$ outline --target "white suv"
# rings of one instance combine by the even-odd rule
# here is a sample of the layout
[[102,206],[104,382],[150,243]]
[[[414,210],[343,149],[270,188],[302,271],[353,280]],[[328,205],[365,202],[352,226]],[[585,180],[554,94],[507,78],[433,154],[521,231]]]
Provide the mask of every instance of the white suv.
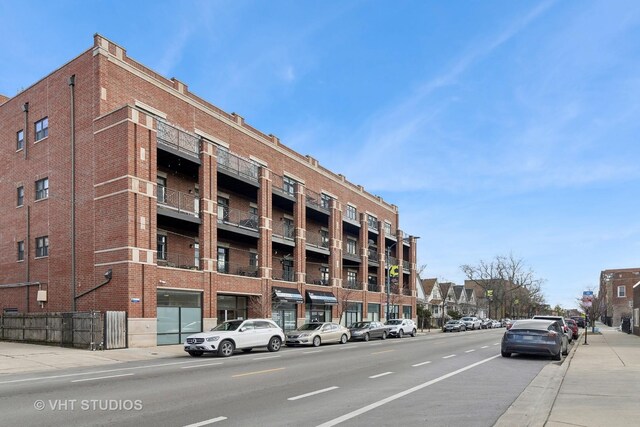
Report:
[[220,356],[225,357],[231,356],[236,348],[248,352],[257,347],[265,347],[272,352],[279,351],[285,337],[281,328],[270,319],[237,319],[235,320],[227,321],[208,331],[188,336],[184,343],[184,350],[193,357],[198,357],[205,353],[216,353]]
[[415,337],[417,332],[415,323],[410,319],[390,319],[384,324],[389,327],[389,336],[396,336],[401,338],[405,335],[410,335]]
[[473,316],[468,316],[466,317],[462,317],[460,320],[465,323],[467,330],[472,329],[470,330],[481,329],[481,325],[482,323],[477,317]]

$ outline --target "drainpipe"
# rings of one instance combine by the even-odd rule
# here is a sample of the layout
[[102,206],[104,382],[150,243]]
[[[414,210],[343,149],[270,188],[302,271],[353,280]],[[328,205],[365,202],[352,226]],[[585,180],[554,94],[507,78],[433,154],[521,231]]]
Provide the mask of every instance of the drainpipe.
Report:
[[68,82],[70,89],[70,135],[71,157],[71,272],[72,302],[72,311],[76,312],[76,226],[76,219],[75,215],[76,211],[75,169],[75,74],[69,77]]
[[25,102],[22,107],[22,111],[24,112],[25,121],[24,124],[24,151],[23,155],[25,160],[27,159],[27,153],[29,144],[28,141],[29,141],[28,136],[29,132],[28,131],[29,128],[28,123],[28,119],[29,103]]
[[[25,251],[25,258],[26,262],[25,269],[26,269],[25,274],[26,275],[25,280],[26,283],[30,283],[30,229],[30,206],[26,206],[26,228]],[[29,307],[30,303],[29,299],[30,297],[29,293],[30,291],[28,285],[26,288],[26,300],[27,308],[26,312],[29,313]],[[25,141],[25,150],[27,145]]]

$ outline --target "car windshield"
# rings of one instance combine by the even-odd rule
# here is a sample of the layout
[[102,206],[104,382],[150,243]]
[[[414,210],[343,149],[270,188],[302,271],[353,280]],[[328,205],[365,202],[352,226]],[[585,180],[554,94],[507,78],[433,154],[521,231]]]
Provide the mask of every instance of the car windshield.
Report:
[[358,322],[353,324],[352,323],[351,328],[357,329],[370,327],[368,326],[371,324],[368,322]]
[[232,321],[228,321],[221,324],[210,330],[213,331],[234,331],[238,329],[243,322],[243,320],[236,320]]
[[394,319],[387,321],[386,324],[391,325],[397,325],[402,323],[402,320],[397,319]]
[[297,330],[302,331],[306,331],[315,330],[319,329],[322,325],[322,323],[310,323],[302,325],[298,328],[297,329]]

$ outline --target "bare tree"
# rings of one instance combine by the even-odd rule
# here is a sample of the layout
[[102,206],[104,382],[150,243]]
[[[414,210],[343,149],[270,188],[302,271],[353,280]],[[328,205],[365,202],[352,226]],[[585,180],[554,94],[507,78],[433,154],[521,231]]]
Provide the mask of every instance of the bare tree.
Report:
[[[342,325],[343,315],[346,312],[351,299],[352,299],[357,290],[352,288],[343,288],[338,291],[338,303],[337,308],[339,321]],[[348,324],[344,326],[349,326]],[[346,324],[346,317],[345,322]]]

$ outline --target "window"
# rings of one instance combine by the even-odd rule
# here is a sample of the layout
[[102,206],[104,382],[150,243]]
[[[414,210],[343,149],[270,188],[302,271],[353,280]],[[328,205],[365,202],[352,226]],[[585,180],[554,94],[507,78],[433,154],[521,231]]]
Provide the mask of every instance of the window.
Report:
[[351,239],[347,239],[347,253],[351,255],[357,255],[357,244],[356,240]]
[[378,222],[376,217],[371,215],[367,215],[367,221],[369,229],[376,230],[377,230],[378,224]]
[[622,286],[618,286],[617,291],[618,289],[618,297],[626,297],[626,288],[623,284]]
[[328,230],[320,230],[321,246],[325,248],[328,248],[329,246],[329,237]]
[[295,191],[296,181],[291,178],[285,176],[284,178],[283,176],[283,188],[284,192],[290,194],[290,195],[294,195]]
[[20,241],[18,242],[17,243],[17,260],[19,261],[23,261],[24,259],[24,241]]
[[258,253],[256,252],[250,252],[249,255],[249,266],[253,268],[253,269],[257,269],[258,267]]
[[403,306],[403,318],[407,319],[411,319],[412,315],[412,307],[410,306]]
[[327,266],[324,266],[320,267],[320,284],[324,285],[328,285],[329,283],[329,267]]
[[371,321],[380,321],[380,304],[368,303],[367,308],[367,319]]
[[346,210],[346,215],[348,219],[352,220],[357,221],[357,210],[355,206],[347,205]]
[[347,273],[347,284],[349,287],[353,287],[357,285],[357,271],[353,270],[348,270]]
[[167,193],[166,189],[167,185],[167,180],[165,177],[159,176],[157,178],[157,199],[159,203],[166,204],[167,202]]
[[391,224],[387,222],[385,222],[384,225],[385,234],[390,236],[393,235],[391,229]]
[[362,320],[362,303],[348,303],[344,314],[345,318],[345,325],[348,326],[353,324]]
[[282,260],[283,270],[283,280],[288,281],[294,281],[294,273],[293,260],[288,259],[284,259]]
[[228,273],[229,269],[229,249],[224,247],[217,247],[217,271],[221,273]]
[[35,199],[38,200],[48,198],[49,191],[49,187],[48,178],[44,178],[37,181],[36,180],[35,191]]
[[331,196],[330,196],[326,194],[321,194],[321,207],[327,209],[331,208],[330,207],[330,204],[332,199]]
[[24,132],[25,131],[21,130],[17,132],[16,136],[16,150],[22,150],[24,147]]
[[36,122],[35,123],[35,140],[37,141],[42,139],[48,136],[48,117],[46,117]]
[[35,242],[36,244],[36,252],[35,254],[36,258],[40,257],[44,257],[48,256],[48,247],[49,243],[48,240],[48,236],[45,236],[41,237],[37,237]]
[[218,221],[223,221],[221,222],[229,221],[229,200],[226,198],[218,196],[217,200],[218,206]]
[[256,228],[258,225],[258,218],[259,220],[258,213],[258,208],[256,207],[251,206],[249,209],[249,215],[250,219],[255,225]]
[[22,186],[18,187],[17,188],[17,206],[23,206],[24,202],[24,187]]
[[197,268],[201,267],[200,266],[200,252],[199,243],[195,243],[193,244],[194,252],[194,266]]
[[157,259],[159,260],[166,261],[167,259],[167,236],[165,235],[157,235]]
[[293,222],[293,220],[288,218],[284,218],[283,221],[283,225],[284,237],[286,238],[293,239],[295,236],[295,230]]

